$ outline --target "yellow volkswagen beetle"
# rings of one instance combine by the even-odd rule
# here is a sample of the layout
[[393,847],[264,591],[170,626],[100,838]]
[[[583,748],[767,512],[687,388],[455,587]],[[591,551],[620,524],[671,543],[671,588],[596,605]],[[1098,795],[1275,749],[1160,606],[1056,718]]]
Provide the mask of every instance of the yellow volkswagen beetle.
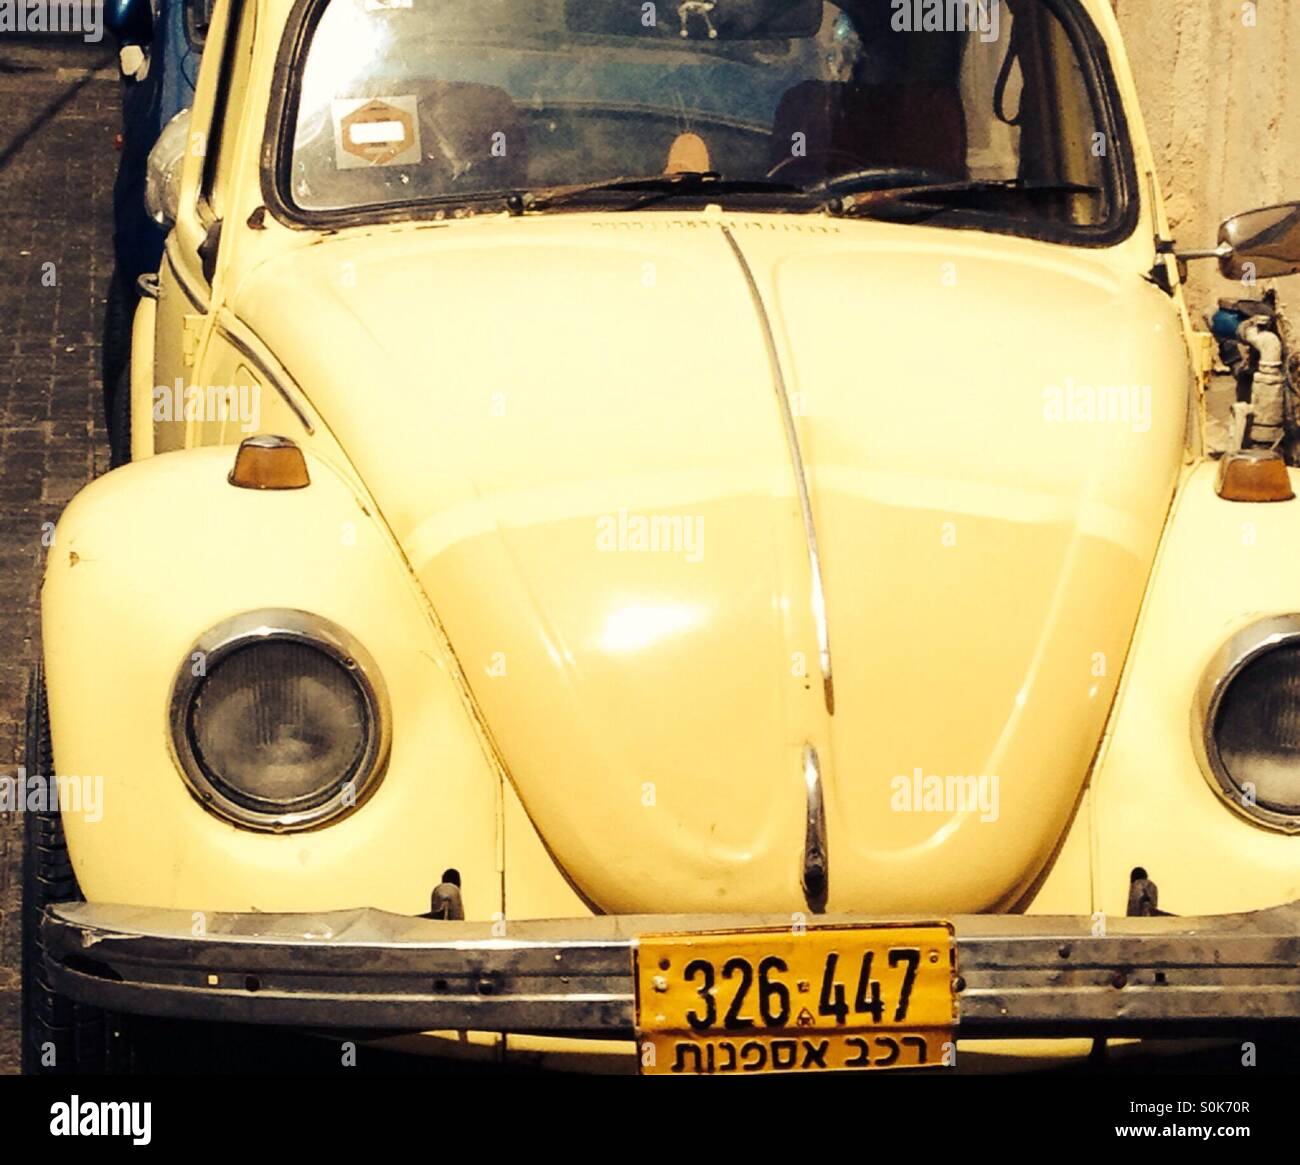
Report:
[[127,1015],[412,1036],[491,1057],[595,1055],[632,1071],[682,1075],[960,1067],[968,1049],[1280,1030],[1300,1018],[1300,511],[1282,456],[1243,439],[1212,457],[1204,402],[1215,346],[1191,325],[1179,279],[1186,258],[1215,256],[1234,278],[1300,270],[1300,213],[1283,206],[1230,221],[1217,248],[1175,250],[1115,18],[1104,0],[909,3],[880,0],[231,0],[217,4],[193,108],[165,132],[151,161],[150,210],[171,229],[158,277],[144,280],[115,438],[129,460],[81,492],[58,523],[43,587],[44,670],[33,682],[28,772],[65,796],[30,814],[27,1053],[35,1070],[114,1064],[131,1035]]

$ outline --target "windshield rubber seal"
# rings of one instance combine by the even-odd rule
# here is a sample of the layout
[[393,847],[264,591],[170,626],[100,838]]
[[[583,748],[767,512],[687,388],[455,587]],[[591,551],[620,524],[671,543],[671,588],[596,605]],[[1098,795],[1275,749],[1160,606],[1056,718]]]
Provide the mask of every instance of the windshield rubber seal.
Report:
[[[1106,167],[1106,188],[1113,207],[1108,221],[1094,226],[1078,226],[954,207],[935,218],[926,217],[925,225],[956,230],[969,230],[1097,249],[1119,245],[1131,237],[1140,220],[1139,184],[1124,102],[1120,98],[1108,45],[1102,33],[1077,0],[1035,0],[1058,18],[1070,39],[1084,75],[1098,130],[1111,146],[1111,164]],[[260,171],[263,201],[274,217],[285,226],[306,231],[332,232],[351,227],[411,223],[446,225],[473,214],[474,204],[504,204],[508,191],[435,200],[381,204],[326,210],[310,210],[296,205],[291,194],[292,147],[300,95],[299,74],[294,68],[330,0],[296,0],[278,49],[272,83],[272,100],[263,141]],[[817,214],[814,210],[764,210],[747,213]],[[682,208],[670,202],[658,210]],[[600,212],[589,205],[573,209]]]

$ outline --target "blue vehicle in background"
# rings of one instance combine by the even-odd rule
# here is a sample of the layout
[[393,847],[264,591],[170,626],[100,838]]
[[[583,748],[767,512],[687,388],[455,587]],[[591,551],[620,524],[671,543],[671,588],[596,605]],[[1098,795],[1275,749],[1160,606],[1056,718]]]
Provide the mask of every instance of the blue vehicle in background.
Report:
[[114,190],[114,235],[115,269],[109,292],[104,331],[102,376],[114,465],[122,463],[130,454],[117,446],[115,408],[121,405],[117,391],[129,373],[130,327],[140,293],[138,280],[158,272],[166,233],[145,211],[145,186],[148,155],[164,126],[180,111],[192,105],[201,54],[215,0],[109,0],[105,22],[118,41],[122,78],[123,131],[121,157]]

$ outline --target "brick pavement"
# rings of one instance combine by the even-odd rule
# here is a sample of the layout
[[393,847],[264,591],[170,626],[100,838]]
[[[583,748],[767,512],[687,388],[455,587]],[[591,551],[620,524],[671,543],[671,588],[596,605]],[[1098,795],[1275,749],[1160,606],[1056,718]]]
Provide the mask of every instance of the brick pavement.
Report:
[[[112,69],[95,69],[111,51],[102,44],[0,40],[0,775],[12,775],[22,758],[26,680],[36,652],[43,523],[54,521],[71,496],[108,466],[99,384],[100,328],[111,271],[111,197],[117,158],[112,139],[118,128],[118,93]],[[21,861],[22,823],[18,815],[0,815],[0,1074],[18,1071]]]

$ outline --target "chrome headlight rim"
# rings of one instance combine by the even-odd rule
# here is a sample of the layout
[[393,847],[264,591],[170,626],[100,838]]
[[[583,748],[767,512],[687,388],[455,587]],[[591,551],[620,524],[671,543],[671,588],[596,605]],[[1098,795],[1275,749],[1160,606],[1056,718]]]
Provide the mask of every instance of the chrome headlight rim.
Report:
[[[328,619],[303,610],[272,608],[242,613],[213,626],[192,644],[173,680],[168,718],[170,748],[187,789],[205,809],[239,827],[260,832],[279,833],[302,831],[333,824],[360,808],[376,789],[385,774],[391,747],[391,710],[383,680],[375,660],[356,637]],[[227,796],[220,780],[208,772],[198,754],[190,731],[190,710],[210,674],[221,661],[249,646],[276,641],[296,643],[321,652],[343,668],[357,688],[366,712],[366,739],[358,760],[330,797],[319,804],[299,810],[262,811]],[[203,675],[193,674],[196,654],[204,659]]]
[[1288,813],[1264,804],[1247,802],[1242,788],[1232,776],[1222,759],[1215,734],[1222,703],[1232,685],[1250,665],[1279,648],[1300,645],[1300,617],[1300,613],[1268,616],[1241,627],[1218,649],[1203,673],[1193,704],[1193,741],[1202,773],[1218,797],[1238,815],[1258,826],[1289,835],[1300,833],[1300,813]]

